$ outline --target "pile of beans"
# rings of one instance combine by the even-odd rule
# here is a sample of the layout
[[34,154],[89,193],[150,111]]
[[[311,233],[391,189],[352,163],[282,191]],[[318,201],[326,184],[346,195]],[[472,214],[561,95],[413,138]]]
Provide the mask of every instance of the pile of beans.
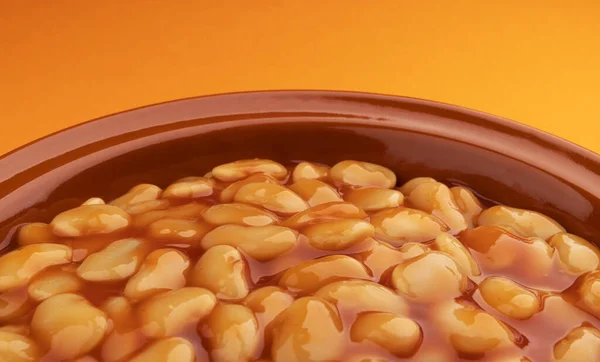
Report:
[[22,225],[13,250],[0,256],[0,362],[34,361],[229,362],[246,361],[299,362],[320,361],[376,362],[409,360],[423,362],[473,361],[514,362],[537,361],[600,362],[600,252],[594,244],[567,232],[559,223],[540,213],[498,205],[486,208],[467,187],[450,187],[431,178],[415,178],[398,187],[395,173],[385,167],[349,159],[332,166],[303,162],[286,167],[273,161],[254,159],[219,165],[202,177],[187,177],[164,188],[142,183],[112,202],[93,197],[78,207],[59,214],[51,222]]

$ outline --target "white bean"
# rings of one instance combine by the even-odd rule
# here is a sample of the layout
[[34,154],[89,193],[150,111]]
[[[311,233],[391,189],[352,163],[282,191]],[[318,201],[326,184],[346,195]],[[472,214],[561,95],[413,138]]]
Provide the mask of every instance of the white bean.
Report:
[[337,281],[348,279],[370,279],[369,271],[357,260],[345,255],[332,255],[321,258],[301,263],[289,268],[282,276],[279,281],[279,285],[293,292],[306,293],[312,292],[327,284]]
[[212,173],[214,177],[222,181],[231,182],[240,180],[254,174],[267,174],[281,180],[287,176],[287,169],[282,165],[274,161],[262,159],[250,159],[248,160],[241,160],[217,166],[212,169]]
[[332,304],[317,297],[305,297],[297,300],[283,313],[277,319],[272,333],[273,341],[271,348],[271,355],[274,362],[302,362],[325,361],[339,361],[344,351],[344,339],[342,322],[336,309]]
[[205,210],[203,214],[204,221],[214,225],[219,225],[234,224],[244,226],[265,226],[277,223],[278,219],[276,215],[256,207],[249,205],[237,203],[233,203],[229,204],[220,204],[212,206]]
[[51,354],[63,359],[73,358],[84,355],[96,347],[103,339],[107,331],[108,321],[104,313],[90,304],[85,298],[75,294],[59,294],[45,300],[38,306],[33,316],[31,323],[33,335],[50,350]]
[[574,329],[568,333],[565,337],[556,343],[553,349],[553,357],[556,362],[596,362],[600,353],[600,331],[593,327],[583,326]]
[[217,245],[228,245],[239,248],[253,258],[260,261],[266,261],[271,260],[288,251],[295,247],[299,240],[300,234],[296,231],[286,227],[273,225],[252,227],[247,227],[236,225],[224,225],[218,227],[205,235],[202,240],[201,245],[205,250]]
[[325,250],[343,250],[374,236],[374,227],[366,221],[354,219],[342,219],[340,220],[330,221],[305,227],[302,231],[305,236],[308,237],[310,245],[318,249]]
[[228,245],[218,245],[212,247],[205,252],[196,264],[192,272],[191,279],[192,285],[209,289],[220,299],[236,301],[242,299],[248,295],[250,287],[246,276],[247,268],[246,264],[240,252],[235,248]]
[[23,362],[38,361],[41,355],[39,350],[34,341],[22,335],[4,331],[0,331],[0,360],[3,362]]
[[209,316],[202,331],[210,346],[211,361],[218,362],[252,361],[256,356],[259,342],[258,323],[251,309],[241,305],[231,304],[217,305]]
[[107,205],[84,205],[58,214],[52,221],[50,225],[54,234],[63,237],[77,237],[112,233],[127,228],[130,223],[130,216],[117,206]]
[[393,188],[396,183],[396,175],[389,169],[385,167],[371,163],[351,160],[346,160],[338,163],[333,166],[330,171],[330,176],[337,184],[346,184],[351,186],[370,187]]
[[314,206],[330,202],[343,201],[340,195],[333,187],[326,183],[318,180],[307,179],[303,179],[296,182],[289,187],[289,189],[297,194],[305,200],[311,207]]
[[162,190],[158,187],[154,185],[148,184],[140,184],[130,189],[127,193],[112,201],[108,204],[119,207],[123,209],[135,204],[148,201],[156,200],[161,196]]
[[408,305],[404,299],[393,291],[377,283],[361,280],[347,280],[332,283],[320,288],[314,295],[334,304],[340,310],[350,310],[355,313],[359,313],[372,311],[377,312],[386,312],[403,315],[407,314],[409,309]]
[[444,222],[450,229],[452,233],[457,233],[467,228],[468,224],[457,205],[453,195],[447,186],[438,182],[426,182],[417,186],[407,197],[408,203],[415,208],[431,214]]
[[294,169],[292,175],[292,180],[294,183],[304,179],[314,180],[315,179],[322,179],[327,177],[329,172],[330,167],[315,164],[307,162],[300,162]]
[[600,266],[600,253],[597,247],[586,240],[575,235],[567,233],[558,233],[549,240],[549,244],[558,252],[558,256],[564,269],[571,273],[578,275],[598,269]]
[[72,259],[72,249],[67,246],[59,244],[46,243],[44,244],[34,244],[25,246],[1,256],[0,257],[0,292],[25,285],[38,273],[51,266],[70,263]]
[[511,330],[501,322],[486,312],[452,301],[447,303],[440,304],[433,312],[433,320],[457,352],[469,355],[480,355],[493,350],[507,350],[511,348],[517,348],[514,344],[515,338]]
[[157,338],[176,335],[191,325],[195,325],[212,311],[216,304],[216,298],[212,292],[202,288],[188,287],[176,290],[164,292],[154,296],[144,301],[136,308],[143,331],[148,337]]
[[422,332],[420,326],[414,321],[409,318],[391,313],[376,312],[378,313],[370,313],[360,314],[352,326],[351,331],[351,339],[356,342],[375,344],[387,350],[394,355],[401,357],[408,357],[414,354],[419,347],[422,341]]
[[134,301],[142,299],[162,291],[172,290],[182,288],[186,283],[186,275],[190,265],[189,259],[186,255],[179,251],[174,249],[167,248],[165,249],[158,249],[149,254],[137,273],[129,279],[125,287],[124,294],[127,298]]
[[149,245],[147,241],[139,238],[129,238],[116,241],[112,243],[100,251],[89,255],[77,269],[77,275],[84,280],[88,281],[101,282],[124,280],[136,273],[149,250]]
[[438,252],[432,251],[404,261],[394,268],[392,275],[392,283],[396,289],[405,296],[417,302],[428,303],[440,301],[445,299],[458,297],[465,292],[468,286],[468,280],[454,260],[446,254]]
[[36,301],[41,301],[58,294],[67,293],[71,293],[79,291],[83,285],[82,281],[72,272],[64,270],[49,270],[41,273],[28,285],[28,293],[30,298]]
[[398,208],[390,209],[379,212],[371,216],[371,222],[375,228],[376,235],[391,243],[398,246],[406,242],[422,242],[434,239],[439,235],[450,230],[442,221],[433,216],[422,211],[403,207]]
[[214,181],[201,177],[186,177],[175,182],[166,188],[162,196],[168,199],[192,199],[206,197],[212,195],[214,191]]
[[291,228],[298,229],[305,226],[322,222],[343,219],[365,219],[368,215],[361,209],[354,204],[343,202],[333,202],[315,206],[310,208],[291,217],[283,223],[283,225]]
[[545,240],[554,235],[560,232],[564,232],[566,230],[554,220],[542,214],[533,211],[497,205],[485,210],[479,215],[477,222],[477,226],[486,225],[498,225],[508,227],[520,235],[526,237],[537,237]]
[[390,189],[369,187],[370,188],[363,188],[352,190],[344,195],[345,200],[354,204],[366,211],[374,212],[375,211],[402,206],[404,202],[404,195],[399,191]]
[[264,208],[270,211],[281,214],[294,214],[306,210],[308,205],[298,194],[280,185],[268,183],[250,183],[241,187],[234,196],[234,201],[241,203],[245,203]]

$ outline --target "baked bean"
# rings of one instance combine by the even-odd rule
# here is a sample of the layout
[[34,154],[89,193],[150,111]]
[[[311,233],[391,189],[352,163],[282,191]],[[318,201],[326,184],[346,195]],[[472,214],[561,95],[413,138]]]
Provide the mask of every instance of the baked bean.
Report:
[[137,352],[147,341],[146,337],[141,330],[138,329],[134,326],[129,326],[121,327],[119,326],[112,331],[105,339],[100,350],[102,359],[103,362],[114,362],[121,361]]
[[127,283],[124,290],[124,296],[131,300],[140,300],[147,297],[162,291],[172,290],[182,288],[186,283],[186,276],[190,263],[189,258],[183,253],[177,250],[169,248],[158,249],[149,254],[136,274],[131,277]]
[[583,276],[582,277],[582,282],[579,286],[579,293],[584,307],[590,311],[594,315],[600,318],[600,271],[595,271]]
[[33,306],[28,296],[27,287],[19,287],[8,291],[0,292],[0,322],[2,323],[13,320],[22,316],[29,312]]
[[341,196],[339,194],[333,187],[326,183],[315,179],[302,179],[289,186],[289,189],[297,194],[308,203],[310,207],[330,202],[343,201]]
[[105,204],[105,202],[102,198],[94,197],[92,198],[91,198],[82,203],[82,205],[101,205]]
[[247,160],[241,160],[217,166],[212,169],[212,173],[214,177],[222,181],[231,182],[240,180],[254,174],[267,174],[281,180],[287,176],[287,169],[282,165],[274,161],[262,159],[249,159]]
[[281,214],[292,214],[306,210],[308,205],[299,195],[280,185],[265,183],[251,183],[242,186],[234,196],[235,202],[245,203],[265,208],[267,210]]
[[241,187],[251,183],[264,183],[279,184],[279,181],[275,178],[269,175],[265,174],[255,174],[240,181],[235,182],[231,184],[221,191],[219,198],[221,202],[225,203],[229,203],[233,202],[235,195]]
[[369,271],[357,260],[345,255],[332,255],[321,258],[301,263],[294,266],[285,271],[279,281],[279,285],[293,292],[304,293],[309,293],[314,291],[327,284],[337,281],[348,279],[370,279]]
[[30,334],[30,329],[29,325],[23,324],[8,324],[6,325],[0,326],[0,332],[4,332],[18,334],[24,336],[29,336]]
[[22,362],[39,361],[40,353],[34,341],[23,335],[0,330],[0,359],[4,362]]
[[16,250],[0,256],[0,292],[25,285],[39,272],[51,266],[66,264],[72,261],[72,249],[65,245],[49,243],[44,244],[35,244],[24,246]]
[[419,347],[422,341],[422,334],[420,326],[415,322],[409,318],[391,313],[378,312],[374,313],[366,313],[358,316],[351,329],[351,340],[363,343],[368,342],[379,346],[400,357],[408,357],[414,354]]
[[150,200],[137,203],[128,206],[124,209],[129,215],[133,216],[142,214],[147,212],[159,210],[163,210],[167,209],[170,205],[169,201],[165,199],[159,199],[157,200]]
[[214,181],[201,177],[187,177],[177,181],[166,188],[162,196],[163,197],[169,199],[191,199],[200,198],[212,195],[214,191]]
[[334,304],[340,310],[350,310],[356,313],[373,311],[378,312],[386,312],[403,315],[407,315],[409,307],[405,300],[400,296],[391,290],[377,283],[361,280],[346,280],[328,284],[317,291],[314,295]]
[[135,273],[148,253],[149,249],[149,245],[147,241],[139,238],[129,238],[113,242],[101,251],[89,255],[77,269],[77,275],[83,280],[99,282],[115,281],[127,279]]
[[301,180],[307,179],[310,180],[323,179],[327,177],[329,173],[330,168],[326,166],[319,165],[307,162],[300,162],[294,169],[292,175],[292,181],[295,183]]
[[18,237],[18,241],[19,245],[24,246],[33,244],[50,243],[55,243],[57,238],[53,233],[49,225],[44,223],[31,223],[23,226],[19,229]]
[[237,301],[242,299],[248,295],[250,287],[246,276],[247,270],[246,264],[240,252],[234,247],[227,245],[218,245],[212,247],[205,252],[196,264],[192,272],[191,279],[192,285],[209,289],[220,299],[225,300]]
[[216,304],[216,298],[214,294],[208,290],[202,288],[190,287],[164,292],[154,296],[144,301],[136,308],[143,331],[148,337],[157,338],[176,335],[190,325],[195,325],[212,311]]
[[151,224],[161,219],[184,219],[197,220],[201,219],[202,214],[208,205],[196,202],[192,202],[184,205],[173,207],[163,210],[154,210],[138,215],[134,218],[133,224],[135,228],[140,229],[148,227]]
[[177,337],[170,337],[172,338],[167,338],[156,341],[137,355],[129,360],[129,362],[154,362],[158,361],[165,362],[192,362],[196,361],[195,348],[190,342],[183,338]]
[[106,300],[101,307],[101,308],[106,314],[114,323],[118,325],[129,324],[132,318],[131,317],[133,310],[132,306],[128,299],[119,295],[118,297],[111,297]]
[[[362,260],[366,267],[374,274],[375,280],[379,280],[379,279],[385,271],[405,260],[405,254],[395,248],[384,242],[377,241],[373,241],[370,250],[364,252]],[[424,249],[428,247],[423,245]]]
[[206,234],[202,240],[201,245],[205,250],[217,245],[228,245],[239,248],[253,258],[260,261],[266,261],[271,260],[284,253],[292,249],[298,243],[300,234],[296,231],[286,227],[273,225],[265,226],[247,227],[236,225],[223,225]]
[[205,210],[203,214],[204,221],[214,225],[219,225],[234,224],[244,226],[265,226],[277,223],[278,219],[276,215],[253,206],[239,203],[233,203],[229,204],[220,204],[212,206]]
[[84,355],[96,347],[104,337],[107,331],[108,322],[105,313],[91,305],[86,299],[78,295],[66,293],[53,296],[42,302],[34,312],[31,324],[33,334],[45,346],[49,348],[51,354],[63,359],[73,358]]
[[28,287],[28,293],[31,299],[37,301],[41,301],[58,294],[78,292],[82,288],[83,284],[79,278],[74,273],[63,270],[49,270],[40,273],[37,277],[32,280]]
[[578,275],[598,269],[600,266],[600,253],[597,247],[586,240],[575,235],[566,233],[558,233],[549,240],[549,244],[556,250],[562,266],[571,273]]
[[442,221],[433,216],[422,211],[403,207],[389,209],[379,212],[371,216],[371,222],[375,228],[375,234],[394,245],[400,245],[406,242],[421,242],[434,239],[439,235],[450,230]]
[[116,199],[111,201],[109,204],[124,209],[132,205],[143,202],[149,201],[156,200],[160,197],[162,193],[162,189],[157,186],[149,184],[140,184],[132,188],[125,194]]
[[163,243],[184,245],[189,246],[195,246],[199,244],[202,239],[209,231],[213,229],[213,226],[205,222],[183,219],[164,218],[156,221],[149,225],[148,235],[153,239]]
[[451,257],[446,254],[434,251],[430,251],[416,257],[406,260],[394,268],[392,275],[392,284],[398,291],[407,297],[417,302],[424,303],[428,303],[440,301],[445,299],[458,297],[465,292],[468,286],[468,280],[456,262]]
[[532,211],[504,206],[497,205],[485,210],[479,215],[477,222],[477,226],[486,225],[498,225],[507,227],[513,230],[520,235],[524,237],[537,237],[545,240],[554,235],[565,230],[562,226],[552,219],[542,214]]
[[405,260],[408,259],[413,258],[420,255],[425,253],[431,250],[428,246],[421,243],[413,242],[408,242],[399,247],[398,250],[402,255]]
[[468,224],[468,227],[472,228],[475,222],[475,220],[483,210],[483,206],[477,197],[469,190],[463,187],[457,186],[450,188],[450,190],[458,207]]
[[336,309],[331,303],[316,297],[305,297],[297,300],[283,313],[277,318],[273,332],[273,342],[271,348],[271,356],[274,362],[302,362],[325,361],[335,361],[340,360],[345,347],[342,322]]
[[396,175],[389,169],[379,165],[371,163],[351,160],[346,160],[338,163],[333,166],[330,171],[330,176],[333,181],[339,184],[344,184],[352,186],[369,187],[393,188],[396,183]]
[[541,300],[537,295],[518,284],[508,279],[500,277],[489,277],[479,284],[479,290],[485,302],[499,312],[509,317],[517,319],[526,319],[530,318],[541,310]]
[[286,291],[278,287],[272,286],[268,286],[253,290],[244,300],[243,304],[251,309],[256,315],[263,326],[268,326],[277,316],[288,308],[294,302],[294,297]]
[[415,189],[422,184],[429,183],[438,183],[436,182],[438,181],[433,178],[429,177],[418,177],[410,180],[401,186],[398,190],[402,192],[402,194],[408,196]]
[[202,331],[211,348],[210,351],[211,361],[218,362],[233,362],[250,361],[255,358],[258,350],[259,336],[258,323],[251,309],[242,305],[230,304],[223,304],[215,307],[213,311],[208,317]]
[[343,202],[333,202],[315,206],[294,215],[284,222],[282,225],[296,229],[309,225],[322,222],[343,219],[365,219],[368,215],[361,209],[354,204]]
[[400,191],[382,188],[368,187],[366,188],[361,188],[350,191],[343,196],[345,200],[358,206],[364,210],[372,212],[402,206],[404,202],[404,196]]
[[411,206],[415,208],[431,214],[444,222],[450,229],[452,233],[460,232],[468,227],[467,222],[459,209],[449,188],[444,184],[437,182],[428,182],[418,185],[407,197],[407,201]]
[[[487,272],[507,271],[513,274],[518,274],[520,282],[526,284],[531,283],[538,284],[540,280],[548,277],[553,264],[553,249],[544,240],[537,238],[525,238],[514,235],[508,230],[497,226],[483,226],[469,230],[461,234],[461,241],[470,248],[480,254],[478,258],[481,269]],[[526,264],[527,268],[519,267]]]
[[476,261],[468,250],[459,240],[452,236],[444,233],[437,236],[433,244],[436,249],[449,255],[453,258],[466,274],[470,276],[477,276],[481,275],[481,271]]
[[571,331],[562,339],[555,344],[553,350],[553,356],[555,361],[560,362],[594,362],[598,360],[598,356],[600,356],[600,332],[598,329],[591,327],[583,326],[574,329]]
[[79,263],[92,254],[100,251],[112,243],[121,239],[119,234],[104,234],[96,235],[78,238],[64,239],[61,242],[72,249],[72,261],[75,263]]
[[517,348],[514,344],[515,338],[511,330],[500,321],[484,311],[463,305],[453,301],[440,304],[433,312],[433,320],[457,352],[468,355],[477,356],[493,350],[508,350],[512,348]]
[[58,236],[65,237],[77,237],[112,233],[127,228],[130,223],[130,216],[118,207],[110,205],[83,205],[59,214],[50,223],[53,233]]
[[112,332],[107,336],[102,345],[101,352],[102,360],[106,362],[114,362],[123,360],[126,357],[131,355],[142,347],[146,340],[141,330],[138,328],[136,316],[133,312],[133,308],[129,301],[124,297],[111,297],[103,303],[101,308],[111,320],[113,325]]
[[374,236],[374,227],[366,221],[354,219],[342,219],[340,220],[330,221],[305,227],[302,231],[304,235],[308,237],[310,245],[318,249],[325,250],[332,250],[336,251],[345,249]]

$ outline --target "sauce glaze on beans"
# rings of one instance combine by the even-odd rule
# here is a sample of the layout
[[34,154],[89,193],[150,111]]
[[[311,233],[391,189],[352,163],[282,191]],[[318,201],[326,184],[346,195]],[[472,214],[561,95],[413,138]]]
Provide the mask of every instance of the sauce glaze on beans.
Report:
[[92,197],[80,206],[57,215],[50,224],[37,223],[21,226],[13,250],[0,255],[0,362],[43,361],[171,361],[226,362],[247,361],[298,362],[343,361],[395,361],[446,362],[457,361],[524,362],[528,361],[591,362],[600,360],[600,252],[594,243],[568,233],[556,221],[536,212],[498,205],[486,208],[470,189],[446,185],[426,176],[397,184],[396,174],[383,166],[348,159],[330,167],[308,162],[286,166],[270,160],[253,159],[218,166],[206,174],[173,181],[163,189],[151,184],[138,185],[114,201]]

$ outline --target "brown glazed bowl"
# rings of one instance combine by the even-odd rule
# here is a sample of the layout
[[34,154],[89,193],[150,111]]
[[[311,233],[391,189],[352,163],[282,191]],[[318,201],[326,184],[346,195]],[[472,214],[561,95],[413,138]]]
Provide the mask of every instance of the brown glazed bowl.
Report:
[[10,247],[12,236],[20,224],[32,221],[49,221],[58,212],[76,206],[91,195],[111,199],[139,183],[148,182],[163,186],[183,176],[202,175],[216,165],[233,160],[258,157],[284,162],[306,160],[331,164],[344,159],[354,159],[383,164],[397,173],[400,183],[416,176],[431,176],[448,183],[465,185],[473,189],[481,197],[490,201],[539,211],[556,219],[570,231],[596,243],[600,242],[600,156],[561,139],[531,128],[490,115],[458,107],[416,99],[360,93],[317,91],[270,91],[220,95],[189,99],[150,106],[105,117],[62,131],[32,143],[0,158],[0,251]]

